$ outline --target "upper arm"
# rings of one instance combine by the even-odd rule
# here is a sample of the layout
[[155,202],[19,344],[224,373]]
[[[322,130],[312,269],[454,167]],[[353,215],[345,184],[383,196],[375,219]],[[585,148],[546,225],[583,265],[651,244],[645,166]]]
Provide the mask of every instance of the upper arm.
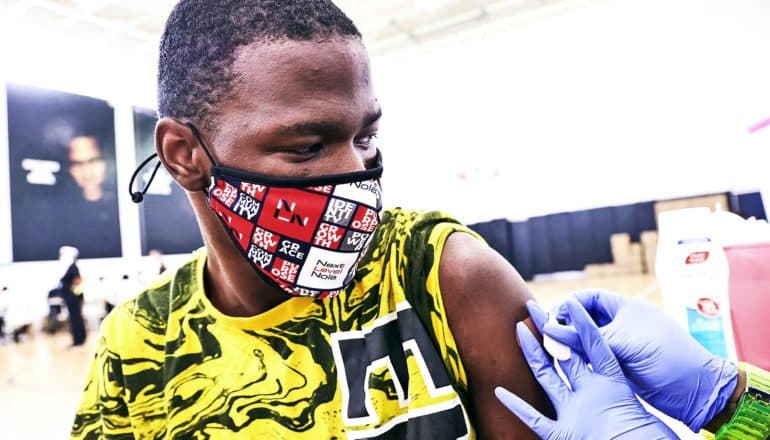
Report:
[[518,345],[514,323],[529,318],[524,304],[532,297],[520,276],[508,262],[493,250],[467,233],[454,233],[448,238],[440,260],[439,275],[443,300],[449,326],[455,339],[468,381],[468,394],[474,426],[482,439],[513,439],[538,438],[535,434],[497,400],[494,394],[495,386],[504,386],[544,413],[549,411],[550,403],[531,372]]

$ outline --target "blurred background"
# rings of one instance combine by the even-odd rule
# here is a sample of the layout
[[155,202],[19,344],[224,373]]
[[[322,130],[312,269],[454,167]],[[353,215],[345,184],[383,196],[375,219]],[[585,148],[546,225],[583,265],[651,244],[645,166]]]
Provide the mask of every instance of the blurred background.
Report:
[[[762,330],[744,325],[761,319],[759,306],[770,297],[770,274],[765,202],[770,199],[770,57],[766,56],[770,33],[770,1],[755,0],[337,0],[362,31],[372,59],[375,86],[384,111],[379,145],[385,157],[385,205],[448,211],[482,234],[524,276],[538,300],[550,307],[575,289],[603,287],[658,304],[695,332],[685,313],[706,295],[723,313],[706,317],[724,324],[724,344],[710,350],[770,367],[769,354],[747,335]],[[132,203],[126,189],[133,170],[154,148],[157,46],[172,0],[0,0],[0,324],[0,422],[4,438],[66,438],[97,338],[98,324],[110,307],[129,299],[160,272],[183,262],[202,242],[184,194],[162,170],[141,206]],[[68,266],[59,249],[66,245],[78,248],[85,344],[71,347],[66,302],[55,291]],[[697,252],[719,254],[694,271],[681,263]],[[687,295],[700,280],[711,280],[694,302]],[[698,246],[682,240],[709,238]]]

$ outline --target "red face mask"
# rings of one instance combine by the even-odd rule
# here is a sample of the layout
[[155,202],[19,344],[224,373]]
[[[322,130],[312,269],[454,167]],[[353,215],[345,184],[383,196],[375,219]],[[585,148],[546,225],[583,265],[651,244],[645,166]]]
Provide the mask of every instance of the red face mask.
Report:
[[335,296],[352,282],[359,262],[363,256],[380,221],[381,203],[381,191],[379,180],[382,173],[381,157],[378,151],[376,168],[359,172],[315,178],[278,178],[215,165],[211,168],[212,181],[207,193],[208,205],[218,216],[236,247],[263,279],[291,295],[324,298]]

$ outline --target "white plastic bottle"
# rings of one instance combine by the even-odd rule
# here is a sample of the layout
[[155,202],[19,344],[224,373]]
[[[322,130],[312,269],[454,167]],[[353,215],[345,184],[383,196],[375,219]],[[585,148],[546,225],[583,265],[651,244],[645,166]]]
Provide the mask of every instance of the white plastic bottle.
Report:
[[737,360],[730,315],[729,294],[729,268],[727,258],[715,232],[713,215],[708,208],[693,208],[659,213],[659,238],[655,269],[665,311],[671,316],[711,353],[728,359]]

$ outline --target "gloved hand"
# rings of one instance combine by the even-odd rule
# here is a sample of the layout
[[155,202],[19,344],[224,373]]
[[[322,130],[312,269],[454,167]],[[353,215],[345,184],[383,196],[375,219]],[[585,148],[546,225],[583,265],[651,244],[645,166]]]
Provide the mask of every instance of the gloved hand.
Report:
[[630,388],[616,359],[587,312],[580,304],[573,299],[566,306],[585,353],[594,371],[589,369],[583,358],[574,352],[568,360],[559,361],[572,389],[562,381],[544,350],[526,326],[521,321],[516,325],[520,345],[532,371],[550,398],[557,413],[557,420],[548,419],[517,396],[500,387],[494,391],[501,402],[544,440],[615,439],[632,440],[677,439],[676,435],[663,423],[645,410]]
[[[600,290],[574,293],[575,299],[582,304],[599,327],[601,333],[617,358],[634,391],[646,401],[664,413],[685,423],[692,431],[697,432],[725,407],[737,385],[738,371],[734,364],[711,354],[659,309],[654,306],[639,300],[632,300]],[[534,301],[526,305],[537,328],[554,339],[577,350],[581,348],[580,333],[571,327],[548,322],[548,316]],[[568,303],[558,308],[557,319],[565,319],[570,324]]]

